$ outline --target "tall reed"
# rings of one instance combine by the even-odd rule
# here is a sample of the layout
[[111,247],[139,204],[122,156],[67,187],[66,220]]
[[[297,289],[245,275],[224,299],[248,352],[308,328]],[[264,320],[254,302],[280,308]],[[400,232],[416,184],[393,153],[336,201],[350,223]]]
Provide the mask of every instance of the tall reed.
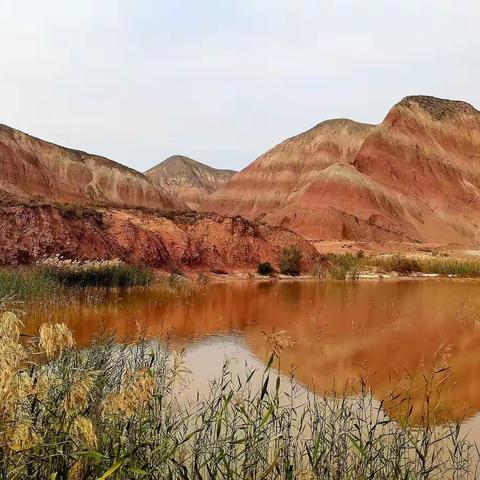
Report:
[[232,479],[394,479],[475,478],[479,456],[474,446],[461,437],[458,424],[437,425],[431,405],[427,403],[423,422],[412,424],[407,417],[395,420],[389,417],[364,384],[355,396],[341,397],[308,394],[292,377],[286,381],[274,371],[285,343],[279,335],[267,337],[271,353],[262,371],[246,370],[244,374],[234,374],[226,363],[220,376],[211,382],[207,393],[191,401],[181,400],[180,393],[189,375],[181,357],[154,341],[120,345],[110,337],[97,338],[87,349],[77,349],[65,325],[43,325],[37,338],[22,341],[20,319],[12,313],[3,313],[0,324],[0,478],[130,479],[134,478],[197,479],[217,478]]

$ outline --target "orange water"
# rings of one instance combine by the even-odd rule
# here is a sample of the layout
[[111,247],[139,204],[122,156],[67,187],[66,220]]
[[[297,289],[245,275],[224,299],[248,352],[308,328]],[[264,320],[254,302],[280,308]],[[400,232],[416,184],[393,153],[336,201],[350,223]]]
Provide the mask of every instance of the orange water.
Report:
[[[454,279],[418,280],[385,280],[345,282],[327,281],[233,281],[208,285],[205,290],[187,297],[167,298],[155,289],[123,291],[120,300],[97,306],[78,306],[49,311],[48,319],[67,322],[75,332],[78,343],[85,344],[99,330],[115,330],[121,338],[127,337],[139,329],[153,337],[169,336],[175,348],[185,347],[188,360],[197,380],[215,375],[225,357],[235,357],[241,362],[251,360],[263,361],[267,354],[264,335],[276,331],[284,331],[292,343],[282,353],[280,367],[284,374],[294,368],[297,379],[317,391],[330,390],[334,382],[337,388],[349,380],[362,376],[379,399],[385,399],[391,389],[401,387],[407,373],[421,380],[421,375],[443,367],[451,369],[451,380],[445,389],[444,397],[453,407],[453,415],[474,414],[480,410],[480,282]],[[27,330],[33,333],[46,318],[45,313],[32,313],[28,315]]]

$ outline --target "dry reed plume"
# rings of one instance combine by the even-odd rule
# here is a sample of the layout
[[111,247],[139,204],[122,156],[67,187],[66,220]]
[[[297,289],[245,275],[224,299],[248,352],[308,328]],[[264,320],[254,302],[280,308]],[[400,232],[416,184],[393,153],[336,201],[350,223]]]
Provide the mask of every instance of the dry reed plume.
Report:
[[[85,479],[205,479],[209,478],[267,480],[279,479],[328,480],[384,479],[393,480],[444,479],[467,480],[477,478],[478,454],[474,446],[461,437],[459,424],[437,424],[436,419],[436,402],[425,403],[422,423],[410,424],[407,417],[404,422],[391,419],[364,385],[357,395],[342,398],[309,394],[292,379],[287,383],[270,367],[289,343],[282,332],[275,332],[265,338],[271,353],[263,371],[233,374],[226,363],[221,376],[213,380],[206,395],[188,403],[179,400],[179,389],[189,376],[181,355],[175,355],[157,342],[138,342],[126,345],[115,343],[114,339],[103,338],[82,349],[76,349],[71,333],[65,325],[43,324],[37,338],[25,343],[20,335],[21,323],[19,317],[7,312],[0,320],[0,478]],[[448,359],[448,348],[438,354],[440,369]],[[410,397],[396,398],[407,405]]]

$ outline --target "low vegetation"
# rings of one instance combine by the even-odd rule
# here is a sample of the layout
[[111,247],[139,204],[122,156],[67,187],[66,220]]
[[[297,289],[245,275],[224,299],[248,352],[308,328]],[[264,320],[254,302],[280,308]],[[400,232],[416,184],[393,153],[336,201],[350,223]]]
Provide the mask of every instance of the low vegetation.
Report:
[[57,293],[60,287],[54,280],[43,275],[34,269],[22,271],[16,270],[0,270],[0,298],[14,296],[18,299],[25,300],[48,297]]
[[13,296],[18,300],[27,301],[39,298],[60,297],[71,294],[73,290],[86,289],[91,287],[120,288],[135,286],[147,286],[152,284],[155,278],[153,271],[147,267],[130,265],[116,260],[112,261],[77,261],[63,260],[58,257],[53,257],[44,260],[27,269],[5,270],[0,270],[0,297]]
[[394,271],[405,274],[415,272],[429,274],[436,274],[446,276],[473,277],[480,277],[480,258],[476,257],[470,257],[460,258],[440,256],[419,256],[413,257],[400,254],[394,254],[375,257],[367,260],[367,265],[375,266],[385,271]]
[[139,265],[130,265],[118,260],[86,261],[65,260],[58,257],[50,257],[37,264],[36,268],[40,275],[44,276],[62,286],[69,287],[95,287],[122,288],[134,286],[147,286],[153,283],[154,277],[152,270],[146,267]]
[[396,398],[399,403],[405,402],[406,417],[399,422],[389,418],[364,386],[356,396],[342,399],[326,396],[306,395],[293,379],[285,385],[272,368],[286,343],[278,333],[267,338],[271,353],[263,371],[248,371],[238,377],[225,365],[221,376],[211,383],[208,394],[189,402],[178,400],[189,374],[180,356],[152,341],[119,346],[110,338],[99,338],[87,348],[77,350],[71,333],[64,324],[43,324],[36,337],[22,342],[20,320],[14,313],[4,313],[0,318],[0,478],[91,479],[199,479],[203,478],[242,479],[408,479],[474,478],[479,456],[473,445],[462,439],[458,425],[435,425],[436,404],[426,400],[420,423],[410,427],[408,398]]
[[300,275],[301,271],[301,266],[302,254],[300,250],[294,246],[284,248],[280,260],[280,272],[285,275],[294,276]]
[[356,255],[350,253],[344,254],[330,254],[322,256],[312,271],[312,275],[321,278],[332,278],[341,280],[350,279],[357,279],[362,272],[379,273],[386,273],[395,272],[401,275],[408,275],[416,273],[423,274],[434,274],[444,276],[467,277],[480,277],[480,258],[473,257],[465,258],[457,258],[442,256],[416,256],[397,253],[398,254],[368,256],[361,252]]
[[270,262],[263,262],[258,264],[257,269],[257,273],[263,276],[270,276],[274,273],[274,269]]
[[357,279],[363,266],[364,266],[363,257],[355,256],[351,253],[339,255],[331,254],[325,255],[320,257],[313,269],[312,275],[318,278],[331,278],[339,280],[352,279]]
[[368,260],[368,265],[377,267],[382,270],[388,272],[396,272],[400,274],[407,274],[415,272],[421,272],[421,268],[419,260],[416,258],[408,257],[404,255],[400,254],[389,255],[381,256],[373,258]]
[[331,255],[327,256],[327,261],[330,262],[331,267],[329,271],[329,274],[332,278],[340,280],[351,279],[358,279],[358,278],[362,264],[362,259],[358,257],[351,254],[345,254],[343,255],[337,255],[335,256]]
[[480,277],[480,258],[476,257],[466,258],[436,257],[427,257],[418,259],[419,268],[419,272],[437,274],[447,276],[449,275],[463,277]]

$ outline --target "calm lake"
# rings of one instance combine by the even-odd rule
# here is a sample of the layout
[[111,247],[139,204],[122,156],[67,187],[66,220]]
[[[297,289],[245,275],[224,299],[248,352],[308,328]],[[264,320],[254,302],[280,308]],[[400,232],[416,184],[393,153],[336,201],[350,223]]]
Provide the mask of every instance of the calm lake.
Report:
[[[377,399],[385,400],[393,389],[399,389],[408,381],[421,391],[422,381],[433,371],[452,369],[442,396],[449,403],[452,417],[468,416],[477,438],[478,429],[474,417],[480,410],[480,282],[456,279],[411,280],[384,279],[372,281],[254,281],[242,280],[208,284],[206,288],[187,297],[167,297],[155,288],[125,291],[114,301],[99,305],[64,308],[48,312],[48,320],[65,321],[73,329],[79,344],[85,344],[99,330],[115,330],[120,338],[127,338],[139,330],[151,337],[167,338],[173,348],[184,348],[187,365],[193,374],[191,388],[200,388],[218,374],[226,357],[235,360],[238,364],[249,363],[260,366],[267,356],[265,335],[283,330],[291,343],[282,352],[280,370],[287,375],[293,368],[297,381],[318,392],[331,391],[334,385],[338,392],[348,382],[362,377]],[[27,330],[33,333],[45,319],[45,313],[33,313],[28,316]]]

